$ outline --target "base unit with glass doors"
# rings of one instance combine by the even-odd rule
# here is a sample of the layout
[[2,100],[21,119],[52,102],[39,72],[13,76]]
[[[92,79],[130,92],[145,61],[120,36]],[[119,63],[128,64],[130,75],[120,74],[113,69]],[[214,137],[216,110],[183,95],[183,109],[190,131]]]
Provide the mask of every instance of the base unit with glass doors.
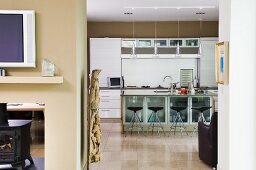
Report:
[[189,101],[188,99],[190,98],[182,96],[177,96],[179,97],[169,97],[169,104],[170,108],[169,117],[169,123],[173,123],[174,122],[178,112],[171,108],[176,106],[178,107],[182,107],[180,106],[188,107],[185,109],[180,111],[180,115],[184,124],[188,124],[189,122]]
[[139,108],[142,107],[142,109],[138,110],[137,113],[138,116],[142,126],[144,127],[143,129],[147,130],[150,123],[154,122],[156,121],[156,117],[152,116],[155,115],[152,113],[155,108],[157,108],[157,122],[159,119],[159,122],[165,126],[167,123],[167,114],[166,116],[167,110],[167,97],[165,96],[123,96],[123,115],[124,119],[123,120],[124,130],[128,129],[131,124],[132,119],[133,115],[133,111],[131,109],[135,107]]
[[[124,130],[128,129],[132,119],[133,112],[127,108],[136,107],[142,108],[136,112],[142,125],[144,130],[147,130],[149,126],[152,121],[156,121],[156,119],[152,117],[154,108],[157,108],[157,118],[166,131],[168,131],[170,127],[173,123],[177,115],[177,111],[172,109],[174,107],[184,107],[185,109],[180,111],[180,115],[182,120],[188,131],[193,131],[193,127],[197,125],[198,119],[200,115],[199,111],[190,108],[194,107],[209,106],[213,106],[213,100],[211,95],[206,96],[199,95],[199,96],[194,95],[182,96],[177,95],[155,96],[145,96],[139,95],[137,96],[123,96],[123,118],[124,116],[123,122]],[[211,115],[214,109],[211,108],[203,113],[206,123],[210,122]]]
[[[213,102],[212,97],[196,96],[195,97],[191,97],[191,108],[198,107],[204,107],[208,106],[211,107],[213,106]],[[200,111],[199,111],[195,109],[191,109],[191,123],[197,123],[200,116]],[[211,109],[206,109],[208,110],[203,111],[203,115],[206,122],[209,123],[210,121],[213,109],[214,108],[209,108]]]

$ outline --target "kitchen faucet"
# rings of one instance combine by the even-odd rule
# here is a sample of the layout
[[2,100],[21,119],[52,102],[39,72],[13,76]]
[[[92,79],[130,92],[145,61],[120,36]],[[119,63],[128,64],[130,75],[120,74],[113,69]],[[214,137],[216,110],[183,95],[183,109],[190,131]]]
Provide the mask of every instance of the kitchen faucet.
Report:
[[169,88],[168,86],[168,90],[169,92],[171,87],[171,94],[173,91],[173,85],[172,80],[173,80],[172,76],[167,75],[167,76],[164,77],[163,82],[165,82],[166,78],[170,78],[171,82]]

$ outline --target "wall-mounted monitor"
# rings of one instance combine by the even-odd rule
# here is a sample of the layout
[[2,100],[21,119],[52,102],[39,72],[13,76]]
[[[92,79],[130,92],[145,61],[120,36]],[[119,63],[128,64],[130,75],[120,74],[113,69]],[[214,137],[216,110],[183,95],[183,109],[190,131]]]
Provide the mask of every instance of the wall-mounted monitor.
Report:
[[36,62],[35,31],[35,10],[0,10],[0,68],[11,67],[36,67]]

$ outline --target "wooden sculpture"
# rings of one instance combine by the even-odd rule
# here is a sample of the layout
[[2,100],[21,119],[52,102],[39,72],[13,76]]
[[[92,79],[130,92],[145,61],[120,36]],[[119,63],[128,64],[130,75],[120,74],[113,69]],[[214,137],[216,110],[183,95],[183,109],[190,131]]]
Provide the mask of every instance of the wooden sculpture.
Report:
[[89,124],[89,163],[92,163],[100,161],[101,157],[101,154],[99,149],[101,142],[101,130],[100,126],[99,107],[100,100],[99,93],[99,80],[98,80],[101,70],[94,70],[92,71],[91,82],[90,90],[89,103],[89,113],[90,117]]

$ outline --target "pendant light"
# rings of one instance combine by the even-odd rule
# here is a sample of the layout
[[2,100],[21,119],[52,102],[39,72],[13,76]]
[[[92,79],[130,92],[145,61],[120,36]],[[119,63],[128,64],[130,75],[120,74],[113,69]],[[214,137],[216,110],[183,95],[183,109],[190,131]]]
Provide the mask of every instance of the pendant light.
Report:
[[158,53],[157,40],[157,8],[154,8],[155,12],[155,16],[154,27],[154,32],[155,30],[154,35],[155,35],[154,44],[153,57],[158,58],[159,57]]
[[176,57],[179,57],[180,55],[180,51],[179,38],[179,8],[177,8],[178,12],[178,18],[177,22],[178,28],[178,38],[176,48]]
[[135,37],[135,30],[134,15],[134,10],[132,7],[133,12],[132,13],[132,29],[133,33],[132,31],[133,36],[133,40],[134,40],[132,45],[131,54],[132,59],[133,58],[137,58],[136,49],[135,41],[136,42],[134,39]]
[[201,38],[202,24],[202,19],[201,15],[205,13],[200,12],[199,14],[200,16],[199,20],[200,22],[199,21],[200,25],[199,35],[199,39],[200,37],[199,42],[198,55],[198,57],[201,57],[202,55],[202,49]]

